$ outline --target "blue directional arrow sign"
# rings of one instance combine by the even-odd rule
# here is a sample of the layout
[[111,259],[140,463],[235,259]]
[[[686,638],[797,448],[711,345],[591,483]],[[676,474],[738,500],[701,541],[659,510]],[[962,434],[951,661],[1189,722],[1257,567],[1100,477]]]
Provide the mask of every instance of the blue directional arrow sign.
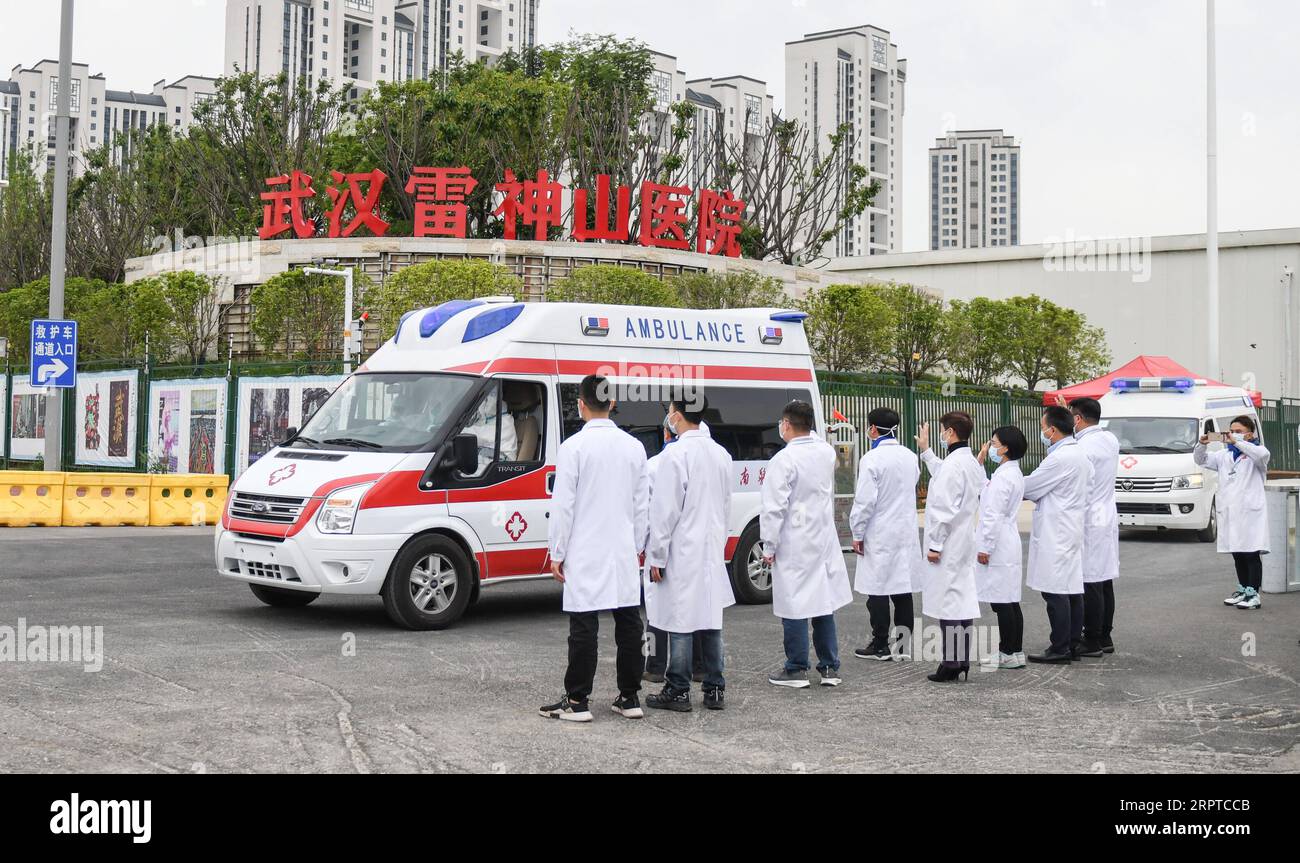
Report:
[[76,384],[77,341],[78,337],[77,322],[69,320],[33,320],[31,326],[31,364],[30,385],[36,387],[73,388]]

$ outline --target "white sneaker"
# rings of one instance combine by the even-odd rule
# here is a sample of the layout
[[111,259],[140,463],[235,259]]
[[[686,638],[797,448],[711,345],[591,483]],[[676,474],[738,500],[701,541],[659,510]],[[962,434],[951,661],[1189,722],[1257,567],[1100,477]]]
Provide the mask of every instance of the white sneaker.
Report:
[[1253,610],[1261,608],[1262,604],[1258,592],[1253,589],[1247,589],[1246,593],[1240,601],[1235,604],[1236,608],[1244,610]]
[[1238,585],[1235,591],[1229,596],[1223,600],[1223,603],[1228,606],[1234,606],[1244,598],[1246,594],[1246,589],[1240,585]]
[[999,653],[999,658],[998,669],[1018,669],[1026,667],[1026,658],[1023,652],[1019,652],[1014,654]]

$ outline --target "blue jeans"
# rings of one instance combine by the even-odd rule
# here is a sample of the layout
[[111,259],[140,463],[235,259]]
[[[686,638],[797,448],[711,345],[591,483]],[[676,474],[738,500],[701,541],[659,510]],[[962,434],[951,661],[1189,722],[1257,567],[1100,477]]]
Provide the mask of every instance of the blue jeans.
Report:
[[[784,647],[786,656],[785,671],[792,673],[808,671],[809,665],[809,638],[808,629],[809,619],[782,619],[784,631]],[[814,647],[818,658],[818,672],[827,670],[836,671],[840,667],[834,614],[811,618]]]
[[699,641],[704,677],[702,688],[706,691],[716,689],[725,689],[723,674],[723,644],[720,630],[705,630],[694,633],[667,633],[670,643],[666,682],[675,692],[689,692],[692,679],[694,641]]

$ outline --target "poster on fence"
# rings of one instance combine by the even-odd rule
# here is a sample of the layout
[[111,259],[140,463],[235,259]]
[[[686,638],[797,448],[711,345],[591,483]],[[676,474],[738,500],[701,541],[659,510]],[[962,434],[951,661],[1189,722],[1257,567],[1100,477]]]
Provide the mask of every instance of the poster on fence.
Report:
[[74,461],[76,465],[114,467],[136,467],[138,372],[134,370],[80,373],[75,392]]
[[329,376],[244,378],[239,381],[236,466],[239,473],[283,440],[290,428],[301,428],[302,424],[328,397],[343,379],[341,375]]
[[12,388],[8,403],[8,431],[10,439],[10,458],[18,460],[35,460],[44,456],[44,430],[46,397],[45,390],[31,387],[27,382],[15,378],[12,382]]
[[198,378],[175,380],[160,380],[151,382],[147,406],[148,420],[148,464],[152,472],[215,474],[225,472],[226,397],[227,385],[224,378]]

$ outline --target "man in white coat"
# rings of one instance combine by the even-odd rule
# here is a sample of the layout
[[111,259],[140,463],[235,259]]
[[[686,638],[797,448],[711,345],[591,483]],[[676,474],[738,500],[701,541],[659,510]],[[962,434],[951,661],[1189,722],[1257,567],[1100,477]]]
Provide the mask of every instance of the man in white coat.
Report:
[[1270,452],[1258,439],[1256,416],[1242,415],[1231,420],[1225,448],[1217,452],[1208,452],[1207,445],[1212,442],[1210,435],[1202,435],[1193,451],[1194,463],[1217,471],[1218,490],[1215,500],[1218,528],[1217,551],[1232,554],[1238,578],[1237,589],[1223,603],[1241,610],[1255,610],[1261,607],[1259,593],[1262,583],[1262,554],[1270,552],[1267,503],[1265,488]]
[[786,660],[782,671],[768,676],[771,684],[795,688],[808,688],[810,619],[821,686],[836,686],[841,682],[835,610],[853,602],[834,516],[834,476],[836,455],[833,448],[814,433],[815,410],[808,402],[796,400],[786,404],[778,427],[786,446],[770,460],[761,492],[760,534],[766,562],[772,567],[773,614],[782,619]]
[[[854,590],[866,595],[872,638],[866,647],[853,650],[855,657],[885,661],[910,657],[914,613],[912,592],[919,586],[920,552],[917,527],[916,492],[920,471],[918,456],[898,442],[899,417],[891,408],[876,408],[869,413],[867,435],[871,447],[860,461],[854,498],[849,521],[854,551],[857,556]],[[893,601],[893,631],[899,636],[891,646],[890,605]]]
[[1033,513],[1026,585],[1043,595],[1051,628],[1050,645],[1045,651],[1028,657],[1031,663],[1068,663],[1075,659],[1072,646],[1081,639],[1083,622],[1083,547],[1085,515],[1092,468],[1086,455],[1073,436],[1073,417],[1068,409],[1055,405],[1042,411],[1040,438],[1048,448],[1046,457],[1024,481],[1024,498],[1037,504]]
[[969,441],[974,422],[968,413],[953,410],[940,418],[939,443],[947,453],[942,460],[930,449],[928,424],[922,426],[918,441],[922,459],[930,473],[925,509],[925,533],[922,545],[926,554],[922,593],[923,614],[940,622],[943,639],[943,660],[937,671],[927,676],[932,682],[949,682],[969,673],[972,623],[980,615],[975,574],[977,549],[975,529],[980,493],[987,481],[987,474],[970,450]]
[[539,708],[542,716],[586,723],[592,719],[588,704],[597,667],[598,612],[611,609],[614,618],[619,696],[611,708],[628,719],[643,716],[638,697],[643,666],[639,560],[646,536],[648,499],[645,450],[642,444],[608,419],[614,403],[608,380],[591,374],[580,382],[578,409],[585,425],[560,445],[556,468],[549,535],[549,551],[553,576],[564,584],[563,609],[570,615],[569,654],[564,696],[559,702]]
[[1119,574],[1119,530],[1115,487],[1120,445],[1114,434],[1100,427],[1102,409],[1099,400],[1079,397],[1068,404],[1074,419],[1075,438],[1092,467],[1085,517],[1083,557],[1083,578],[1084,584],[1082,641],[1074,647],[1077,656],[1097,658],[1114,651],[1112,632],[1115,609],[1114,580]]
[[704,394],[696,391],[691,397],[677,396],[670,402],[667,423],[678,441],[660,453],[651,505],[649,540],[645,549],[651,584],[645,590],[649,624],[669,634],[669,658],[664,689],[646,699],[649,707],[684,712],[692,710],[690,698],[695,634],[699,635],[704,676],[702,684],[704,707],[719,710],[724,708],[723,646],[722,635],[723,610],[735,603],[725,561],[731,500],[732,457],[700,427],[708,403]]

